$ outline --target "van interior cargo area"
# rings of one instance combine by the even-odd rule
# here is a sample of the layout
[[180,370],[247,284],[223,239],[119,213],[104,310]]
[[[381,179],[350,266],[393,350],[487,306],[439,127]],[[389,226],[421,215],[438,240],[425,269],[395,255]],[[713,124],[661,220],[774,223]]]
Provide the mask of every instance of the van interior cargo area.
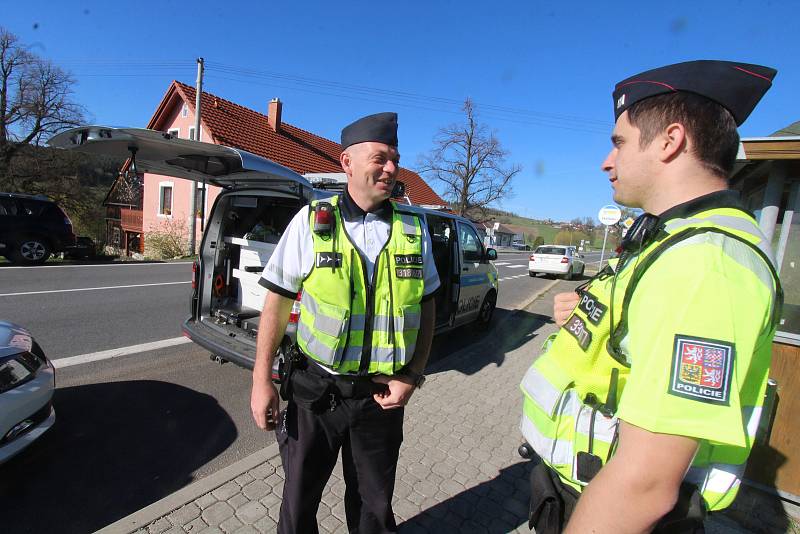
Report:
[[[258,325],[266,291],[258,282],[266,264],[289,223],[302,204],[296,199],[241,193],[231,193],[220,199],[214,214],[222,214],[210,221],[203,252],[209,260],[205,265],[213,265],[210,288],[204,288],[204,292],[210,291],[210,298],[201,300],[210,304],[199,313],[204,320],[222,330],[229,336],[249,338],[254,342],[258,331]],[[212,232],[216,225],[218,231]]]

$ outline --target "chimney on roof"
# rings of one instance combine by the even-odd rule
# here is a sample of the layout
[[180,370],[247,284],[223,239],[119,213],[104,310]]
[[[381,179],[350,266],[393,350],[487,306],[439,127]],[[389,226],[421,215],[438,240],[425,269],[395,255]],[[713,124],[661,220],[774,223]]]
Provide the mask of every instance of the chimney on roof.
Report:
[[276,132],[280,132],[281,122],[282,107],[282,103],[277,97],[272,99],[269,103],[268,110],[268,121],[271,128]]

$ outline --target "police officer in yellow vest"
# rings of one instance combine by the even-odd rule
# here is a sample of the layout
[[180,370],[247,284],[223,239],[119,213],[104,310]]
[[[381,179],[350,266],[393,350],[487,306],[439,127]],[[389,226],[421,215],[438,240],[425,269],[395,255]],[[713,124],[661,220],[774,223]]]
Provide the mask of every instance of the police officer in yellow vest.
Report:
[[726,186],[737,155],[740,126],[770,86],[776,71],[763,66],[721,61],[693,61],[650,70],[618,83],[613,94],[616,122],[611,138],[613,147],[602,166],[610,180],[616,203],[645,210],[626,235],[618,258],[575,292],[557,295],[553,315],[560,329],[549,341],[520,384],[525,398],[520,430],[542,462],[532,469],[531,523],[538,533],[567,531],[572,533],[703,532],[704,513],[727,507],[735,497],[760,418],[770,362],[771,343],[783,298],[769,243],[753,217]]
[[[340,161],[348,180],[346,192],[337,197],[313,202],[294,217],[269,260],[260,282],[268,291],[260,321],[250,407],[257,425],[263,429],[276,428],[285,477],[278,533],[316,533],[316,515],[321,496],[341,450],[346,491],[344,498],[348,531],[366,534],[397,531],[391,504],[400,445],[403,437],[403,409],[416,387],[421,387],[432,338],[435,312],[433,294],[440,284],[431,253],[431,244],[424,221],[389,200],[399,172],[396,113],[381,113],[362,118],[343,129]],[[299,350],[291,357],[288,376],[282,385],[281,395],[289,402],[279,416],[279,396],[270,378],[273,356],[283,336],[295,297],[302,290],[297,339]]]

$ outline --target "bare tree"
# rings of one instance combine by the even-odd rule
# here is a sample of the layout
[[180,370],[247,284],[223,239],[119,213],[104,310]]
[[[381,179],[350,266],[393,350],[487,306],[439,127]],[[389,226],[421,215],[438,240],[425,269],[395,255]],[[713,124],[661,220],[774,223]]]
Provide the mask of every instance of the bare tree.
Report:
[[74,79],[67,73],[47,60],[38,57],[21,44],[16,36],[0,27],[0,176],[5,172],[14,154],[29,144],[37,144],[58,132],[83,123],[84,109],[73,101],[73,91]]
[[434,148],[426,155],[420,157],[418,164],[420,173],[445,184],[444,197],[452,203],[454,211],[463,216],[475,208],[482,210],[493,202],[509,197],[512,193],[511,184],[512,178],[522,170],[518,164],[506,168],[505,159],[508,154],[502,147],[494,132],[476,120],[475,108],[471,100],[467,99],[462,107],[466,117],[465,122],[449,125],[439,130],[434,140]]

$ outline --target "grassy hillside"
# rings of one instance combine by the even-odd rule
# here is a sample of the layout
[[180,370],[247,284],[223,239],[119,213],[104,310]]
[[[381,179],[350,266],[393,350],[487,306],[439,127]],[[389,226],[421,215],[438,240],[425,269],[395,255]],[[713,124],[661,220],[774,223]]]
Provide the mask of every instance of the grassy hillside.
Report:
[[[499,210],[487,209],[484,214],[472,218],[484,221],[489,220],[500,223],[517,233],[524,234],[526,243],[533,244],[539,236],[545,244],[572,244],[576,245],[582,240],[588,240],[591,248],[599,249],[603,242],[604,229],[601,224],[594,228],[580,228],[574,227],[570,229],[565,223],[554,221],[545,221],[523,217],[516,214]],[[609,243],[616,247],[616,237],[609,234]]]

